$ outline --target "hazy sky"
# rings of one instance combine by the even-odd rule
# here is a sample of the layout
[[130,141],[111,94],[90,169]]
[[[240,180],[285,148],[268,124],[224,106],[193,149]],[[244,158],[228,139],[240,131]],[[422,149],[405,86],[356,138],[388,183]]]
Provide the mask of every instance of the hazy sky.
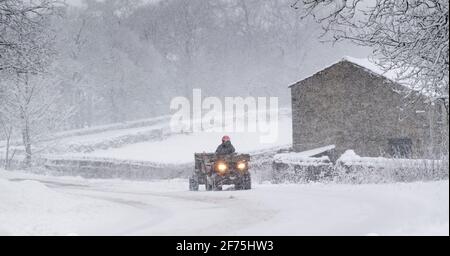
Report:
[[81,0],[65,0],[66,3],[73,5],[81,5],[79,4],[83,1]]
[[[65,0],[66,3],[73,5],[80,6],[83,1],[84,0]],[[157,2],[161,0],[159,0],[141,0],[144,2]],[[99,0],[97,1],[101,1],[103,0]]]

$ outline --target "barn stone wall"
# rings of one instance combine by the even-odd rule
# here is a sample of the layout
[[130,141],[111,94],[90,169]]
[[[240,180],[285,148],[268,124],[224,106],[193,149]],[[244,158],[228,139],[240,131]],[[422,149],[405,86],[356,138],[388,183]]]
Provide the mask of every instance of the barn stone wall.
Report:
[[438,117],[435,113],[435,108],[416,94],[404,95],[405,88],[389,80],[348,61],[342,61],[296,84],[291,87],[292,101],[293,131],[293,147],[295,151],[302,151],[332,144],[336,145],[335,153],[337,157],[348,149],[352,149],[360,156],[393,156],[391,141],[406,139],[411,140],[411,157],[429,157],[436,154],[439,147],[431,146],[442,142],[442,128],[435,125]]

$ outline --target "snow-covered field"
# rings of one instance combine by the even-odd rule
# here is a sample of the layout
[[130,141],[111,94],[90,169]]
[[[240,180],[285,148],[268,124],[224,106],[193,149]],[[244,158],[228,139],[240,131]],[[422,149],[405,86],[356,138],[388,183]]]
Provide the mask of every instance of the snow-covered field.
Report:
[[[268,131],[218,132],[214,131],[218,126],[209,126],[200,131],[180,133],[172,131],[170,124],[170,119],[166,116],[150,119],[137,120],[133,122],[113,124],[63,132],[55,134],[47,140],[34,144],[35,156],[40,156],[45,158],[72,159],[76,158],[91,159],[109,159],[133,161],[144,161],[165,164],[184,164],[193,162],[193,152],[213,152],[221,142],[222,136],[226,134],[230,136],[233,144],[238,152],[246,153],[283,147],[290,147],[292,143],[292,128],[291,111],[287,108],[279,108],[278,119],[270,119],[264,124],[274,126],[276,122],[276,130],[270,131],[277,135],[273,142],[267,143],[262,142],[261,138],[268,135]],[[247,122],[248,111],[242,115],[233,115],[225,112],[224,123],[224,129],[232,127],[235,122]],[[23,147],[15,144],[11,149],[16,151],[15,159],[23,158]],[[4,141],[0,141],[0,160],[4,154]],[[193,120],[193,122],[200,122],[203,120]]]
[[[183,164],[193,162],[193,152],[214,152],[219,144],[222,137],[225,133],[231,137],[233,144],[238,152],[245,153],[284,146],[289,147],[292,143],[292,123],[289,109],[281,109],[278,120],[277,139],[271,143],[262,143],[260,139],[265,134],[259,131],[251,132],[216,132],[206,129],[202,131],[182,134],[169,134],[160,140],[145,141],[130,144],[119,147],[112,147],[105,149],[100,149],[90,152],[62,154],[68,157],[84,157],[101,158],[125,160],[145,161],[161,163]],[[66,141],[71,141],[71,143],[87,143],[92,140],[104,140],[118,132],[122,134],[128,132],[134,132],[134,130],[145,130],[145,127],[127,130],[113,131],[109,131],[99,134],[94,134],[86,136],[81,136],[64,139]]]
[[0,171],[0,234],[7,235],[267,235],[449,235],[449,181],[363,185],[309,184],[256,184],[254,189],[247,191],[191,192],[187,190],[187,181],[183,179],[145,182],[117,180],[97,180],[72,177],[56,177],[35,175],[18,172]]

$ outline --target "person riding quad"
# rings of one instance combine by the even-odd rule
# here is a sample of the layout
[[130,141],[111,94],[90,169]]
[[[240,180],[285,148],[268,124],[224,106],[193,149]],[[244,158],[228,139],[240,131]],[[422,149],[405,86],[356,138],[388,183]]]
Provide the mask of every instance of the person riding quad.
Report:
[[222,140],[222,144],[219,145],[215,152],[215,153],[220,155],[231,154],[235,152],[235,149],[231,143],[230,138],[229,136],[223,136]]

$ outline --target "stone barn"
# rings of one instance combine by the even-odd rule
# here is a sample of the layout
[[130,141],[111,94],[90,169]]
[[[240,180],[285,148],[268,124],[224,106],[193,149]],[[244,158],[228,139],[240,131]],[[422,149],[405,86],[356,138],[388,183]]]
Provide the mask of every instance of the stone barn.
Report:
[[441,146],[448,138],[442,127],[448,123],[444,108],[430,103],[426,96],[411,90],[406,86],[395,82],[391,74],[384,73],[373,64],[366,59],[344,58],[344,59],[290,86],[292,99],[293,137],[293,150],[298,152],[330,145],[337,146],[330,159],[335,159],[348,149],[354,150],[358,155],[374,157],[380,156],[391,157],[413,158],[432,157],[439,153]]

